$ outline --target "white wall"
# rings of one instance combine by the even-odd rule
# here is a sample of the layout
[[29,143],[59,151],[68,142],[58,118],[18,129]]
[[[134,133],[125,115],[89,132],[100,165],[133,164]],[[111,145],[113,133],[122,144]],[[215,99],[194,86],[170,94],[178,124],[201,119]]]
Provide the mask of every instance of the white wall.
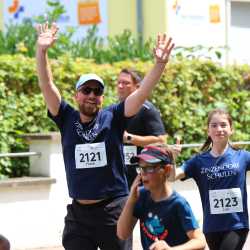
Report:
[[229,15],[228,26],[228,36],[229,58],[229,63],[246,64],[250,64],[250,54],[245,52],[249,51],[250,29],[250,1],[231,1],[229,4],[229,10],[228,17]]
[[[250,0],[180,0],[167,0],[168,24],[168,32],[174,39],[176,46],[195,46],[200,45],[206,47],[216,47],[222,54],[222,59],[218,61],[224,63],[235,63],[239,64],[246,63],[250,64],[250,54],[245,52],[249,50],[250,28]],[[217,13],[218,20],[217,21],[211,17],[216,16],[211,13]],[[207,51],[203,49],[200,53],[197,52],[197,56],[201,55]],[[216,60],[216,57],[209,53],[209,56]],[[214,12],[214,11],[216,7],[218,11]]]

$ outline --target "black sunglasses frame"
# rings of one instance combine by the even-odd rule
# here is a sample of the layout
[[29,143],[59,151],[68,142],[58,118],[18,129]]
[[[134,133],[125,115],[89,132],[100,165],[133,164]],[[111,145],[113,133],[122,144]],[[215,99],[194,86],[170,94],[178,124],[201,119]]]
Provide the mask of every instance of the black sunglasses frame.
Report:
[[103,95],[103,88],[99,87],[95,88],[90,87],[86,86],[88,87],[81,87],[83,88],[79,89],[79,93],[80,92],[85,95],[89,95],[92,91],[93,92],[95,96],[99,96]]

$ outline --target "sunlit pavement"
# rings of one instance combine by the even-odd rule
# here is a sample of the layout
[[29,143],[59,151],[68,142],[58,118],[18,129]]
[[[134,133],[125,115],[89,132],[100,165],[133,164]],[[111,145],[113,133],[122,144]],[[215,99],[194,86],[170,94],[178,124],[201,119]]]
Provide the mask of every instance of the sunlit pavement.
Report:
[[[139,229],[138,225],[137,225],[134,232],[134,233],[133,250],[142,250],[140,240],[139,233]],[[57,247],[44,248],[28,249],[24,249],[27,250],[63,250],[64,248],[59,246]],[[247,240],[243,249],[244,250],[249,250],[250,248],[250,235]],[[205,249],[208,250],[208,248]]]
[[[140,250],[142,249],[140,241],[140,233],[138,223],[137,223],[134,231],[133,238],[133,250]],[[48,247],[34,248],[30,249],[32,248],[22,249],[12,249],[15,250],[61,250],[65,249],[61,246],[55,246],[53,247]],[[112,250],[111,248],[110,250]]]

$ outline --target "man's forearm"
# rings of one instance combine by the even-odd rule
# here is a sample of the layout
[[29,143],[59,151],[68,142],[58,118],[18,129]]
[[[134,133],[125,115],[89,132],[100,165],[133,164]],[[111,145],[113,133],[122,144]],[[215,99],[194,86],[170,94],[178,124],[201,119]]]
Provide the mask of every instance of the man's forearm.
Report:
[[47,52],[42,50],[37,49],[36,53],[37,69],[38,73],[39,85],[41,88],[45,87],[45,85],[50,84],[52,84],[53,80],[51,70],[48,59]]
[[125,116],[128,117],[135,115],[137,113],[141,106],[145,101],[151,93],[153,89],[159,80],[165,68],[166,64],[167,63],[158,63],[156,62],[153,67],[150,71],[144,78],[141,85],[140,86],[137,90],[126,98],[125,103]]
[[56,35],[58,28],[54,23],[49,30],[48,23],[38,26],[38,38],[36,46],[36,58],[37,68],[39,83],[40,88],[44,97],[45,102],[48,108],[52,115],[57,115],[58,113],[61,101],[61,96],[58,89],[54,84],[51,69],[49,63],[47,54],[47,50],[52,46],[56,39]]
[[61,96],[59,91],[55,85],[54,86],[52,74],[48,59],[47,52],[42,50],[38,49],[36,53],[37,67],[39,81],[39,85],[45,100],[47,107],[53,116],[58,114],[58,112],[61,100]]
[[151,135],[147,136],[142,136],[129,133],[128,132],[128,137],[129,135],[131,139],[129,141],[125,141],[125,143],[129,143],[134,145],[137,146],[143,147],[146,146],[150,144],[157,143],[165,143],[165,135],[155,136]]
[[154,87],[158,82],[160,79],[163,72],[165,68],[167,63],[160,63],[156,62],[153,67],[149,72],[144,78],[140,87],[138,90],[138,92],[140,92],[139,98],[140,97],[144,98],[143,103],[148,97],[152,91]]

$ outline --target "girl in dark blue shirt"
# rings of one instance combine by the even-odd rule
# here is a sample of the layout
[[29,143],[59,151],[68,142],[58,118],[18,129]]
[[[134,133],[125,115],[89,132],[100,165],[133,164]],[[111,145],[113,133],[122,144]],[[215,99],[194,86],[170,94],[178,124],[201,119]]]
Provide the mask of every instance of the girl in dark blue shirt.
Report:
[[203,229],[210,250],[221,250],[223,249],[238,250],[242,249],[248,234],[249,228],[246,182],[246,173],[250,168],[250,153],[244,150],[236,150],[229,144],[229,139],[233,132],[232,123],[232,119],[226,111],[221,109],[215,109],[208,115],[208,137],[202,148],[202,153],[196,155],[184,163],[180,168],[176,170],[176,179],[189,178],[193,178],[198,186],[200,194],[203,210]]

